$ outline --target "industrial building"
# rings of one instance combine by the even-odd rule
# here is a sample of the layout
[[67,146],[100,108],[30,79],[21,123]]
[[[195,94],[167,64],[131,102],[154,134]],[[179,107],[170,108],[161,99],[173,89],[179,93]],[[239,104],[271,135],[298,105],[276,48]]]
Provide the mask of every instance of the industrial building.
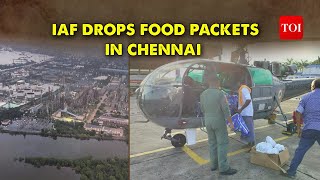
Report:
[[128,122],[129,123],[128,119],[125,119],[113,117],[109,115],[104,115],[100,116],[97,120],[99,124],[99,125],[103,125],[107,126],[114,125],[124,126],[128,126]]
[[101,133],[108,134],[114,136],[121,136],[119,137],[123,136],[123,129],[119,128],[111,128],[103,126],[99,126],[90,124],[85,124],[84,127],[87,131],[91,131],[92,130],[96,131],[96,133],[103,132]]
[[11,85],[5,86],[2,84],[0,84],[0,96],[2,96],[2,100],[0,102],[0,107],[5,108],[12,108],[20,106],[34,100],[41,98],[45,93],[58,91],[57,90],[61,87],[60,86],[52,84],[34,84],[26,83],[25,80],[18,80],[15,84]]

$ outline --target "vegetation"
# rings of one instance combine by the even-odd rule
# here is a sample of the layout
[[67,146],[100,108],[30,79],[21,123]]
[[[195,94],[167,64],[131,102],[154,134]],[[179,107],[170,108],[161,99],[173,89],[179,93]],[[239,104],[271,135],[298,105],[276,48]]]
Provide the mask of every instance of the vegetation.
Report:
[[91,157],[87,157],[79,159],[74,160],[64,159],[49,158],[35,157],[25,157],[25,163],[31,164],[36,167],[40,168],[39,167],[47,165],[50,166],[56,166],[58,170],[62,167],[69,167],[73,169],[76,173],[81,175],[80,180],[113,180],[115,179],[120,180],[125,180],[129,179],[128,173],[129,169],[129,162],[127,159],[123,159],[115,158],[103,160],[96,160]]
[[84,129],[84,123],[82,122],[69,122],[59,121],[55,121],[54,124],[55,130],[49,130],[51,131],[46,130],[42,130],[41,133],[42,136],[51,136],[55,138],[58,136],[63,137],[73,137],[77,139],[81,139],[83,140],[93,138],[99,140],[107,140],[114,139],[112,135],[106,134],[101,133],[103,132],[98,133],[94,130],[88,131]]
[[106,106],[104,103],[101,103],[100,107],[98,108],[103,111]]
[[[96,133],[94,130],[90,131],[85,130],[84,127],[84,123],[82,122],[69,122],[59,121],[55,121],[54,124],[55,130],[50,130],[51,135],[55,135],[59,136],[63,135],[73,137],[71,136],[76,136],[80,138],[81,139],[88,139],[88,138],[96,135]],[[44,134],[48,133],[44,130],[41,132]]]
[[102,132],[97,132],[93,130],[89,131],[85,130],[83,126],[85,124],[83,123],[78,122],[72,123],[74,122],[55,121],[54,123],[55,129],[42,129],[40,133],[38,132],[29,132],[17,131],[13,131],[2,129],[0,127],[0,133],[8,133],[11,135],[24,135],[22,136],[31,135],[40,135],[46,137],[51,137],[56,140],[58,136],[59,137],[74,138],[84,140],[92,139],[101,140],[119,140],[128,142],[129,133],[127,128],[125,132],[126,134],[126,138],[113,137],[111,134],[105,134]]
[[8,109],[0,109],[0,115],[1,113],[0,120],[0,121],[3,120],[10,119],[10,120],[15,118],[19,118],[24,114],[18,109],[20,108],[12,108]]
[[297,61],[299,60],[294,60],[293,58],[287,59],[285,63],[283,64],[288,65],[294,64],[297,65],[298,70],[302,70],[305,67],[312,64],[320,64],[320,57],[318,57],[318,59],[313,61],[303,60]]
[[99,108],[96,113],[94,118],[97,118],[101,116],[102,114],[103,116],[103,110],[102,112]]

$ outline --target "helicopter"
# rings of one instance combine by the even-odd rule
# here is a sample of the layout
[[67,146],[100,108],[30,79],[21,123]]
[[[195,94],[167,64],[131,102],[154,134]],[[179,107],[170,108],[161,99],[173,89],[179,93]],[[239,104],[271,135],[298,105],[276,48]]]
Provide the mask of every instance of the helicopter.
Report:
[[254,120],[259,119],[270,119],[275,109],[281,105],[278,103],[303,94],[310,91],[310,85],[313,79],[295,80],[297,81],[287,80],[281,80],[281,67],[280,63],[271,63],[271,69],[263,68],[265,63],[255,63],[256,67],[245,64],[239,64],[231,62],[225,62],[206,59],[191,59],[172,62],[159,67],[145,77],[136,91],[137,105],[147,120],[165,128],[165,131],[161,138],[169,140],[174,147],[181,147],[185,145],[186,141],[185,135],[181,134],[176,134],[172,137],[170,132],[174,129],[191,129],[204,127],[203,116],[199,107],[201,93],[208,88],[206,79],[211,73],[215,73],[220,81],[220,88],[226,93],[230,93],[234,88],[235,82],[240,81],[252,89],[251,94],[254,111]]

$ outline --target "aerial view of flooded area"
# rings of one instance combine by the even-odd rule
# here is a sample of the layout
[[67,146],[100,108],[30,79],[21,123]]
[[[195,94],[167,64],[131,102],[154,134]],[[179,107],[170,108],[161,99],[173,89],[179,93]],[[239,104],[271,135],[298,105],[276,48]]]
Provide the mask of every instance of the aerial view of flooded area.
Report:
[[45,179],[49,180],[60,179],[82,180],[89,179],[128,179],[128,58],[124,56],[106,58],[101,51],[97,53],[94,49],[78,49],[50,48],[50,46],[41,46],[12,43],[1,43],[0,48],[0,140],[2,144],[0,159],[0,164],[3,179]]

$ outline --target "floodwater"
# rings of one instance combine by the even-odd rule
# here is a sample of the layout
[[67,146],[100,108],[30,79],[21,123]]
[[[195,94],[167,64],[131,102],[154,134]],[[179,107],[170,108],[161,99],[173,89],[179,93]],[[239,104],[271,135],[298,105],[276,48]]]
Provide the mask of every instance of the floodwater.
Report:
[[68,180],[80,180],[80,175],[75,173],[71,168],[61,168],[59,171],[56,167],[44,166],[46,167],[36,168],[29,164],[25,164],[24,162],[14,161],[14,158],[25,157],[49,157],[73,159],[88,156],[99,159],[103,159],[111,157],[128,157],[128,147],[126,143],[121,141],[98,141],[93,139],[89,140],[79,140],[72,138],[61,138],[59,137],[55,140],[51,138],[32,135],[25,135],[27,136],[19,135],[14,136],[7,134],[0,134],[0,159],[1,179],[5,179],[24,180],[28,179],[37,180],[55,180],[59,179]]
[[41,54],[38,54],[27,52],[14,51],[10,48],[1,48],[0,46],[0,65],[11,64],[12,64],[14,60],[22,60],[40,62],[45,60],[49,60],[53,57],[45,55]]

